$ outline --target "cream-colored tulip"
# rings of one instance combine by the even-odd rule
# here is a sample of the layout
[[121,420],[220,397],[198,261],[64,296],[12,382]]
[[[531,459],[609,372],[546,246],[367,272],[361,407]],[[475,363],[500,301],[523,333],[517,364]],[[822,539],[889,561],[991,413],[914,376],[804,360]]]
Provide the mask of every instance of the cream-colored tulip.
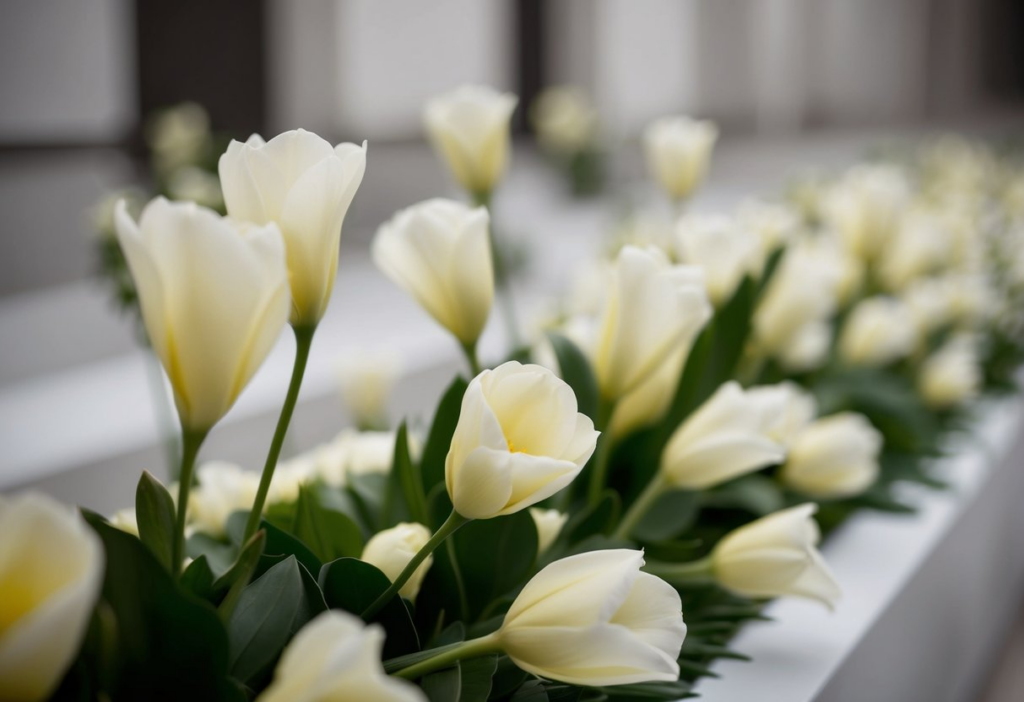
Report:
[[[431,537],[431,531],[421,524],[403,522],[377,533],[365,544],[361,559],[382,571],[391,581],[395,581],[419,550],[425,546]],[[428,555],[420,564],[399,591],[400,595],[409,600],[415,600],[423,581],[433,561],[432,556]]]
[[525,365],[512,361],[483,372],[470,382],[463,399],[459,418],[446,461],[446,485],[455,511],[468,519],[483,519],[514,513],[551,496],[569,484],[579,473],[594,451],[599,432],[595,431],[591,419],[577,411],[577,400],[571,388],[548,369],[535,365]]
[[918,279],[911,283],[902,293],[900,297],[906,305],[913,319],[919,340],[925,339],[932,333],[953,321],[956,291],[956,286],[950,277],[943,276]]
[[665,415],[674,396],[690,350],[690,344],[681,345],[668,355],[651,375],[617,402],[608,430],[611,435],[617,438],[621,438],[638,429],[652,425]]
[[767,415],[766,435],[771,439],[788,448],[796,438],[815,418],[817,411],[817,405],[813,395],[794,383],[789,381],[777,384],[754,387],[745,391],[746,398]]
[[364,428],[385,428],[388,423],[388,402],[400,375],[401,365],[399,356],[386,350],[378,350],[372,353],[365,352],[348,356],[339,364],[338,377],[343,401],[358,425]]
[[432,199],[399,212],[379,229],[373,242],[372,253],[375,263],[392,281],[414,297],[421,306],[464,345],[474,345],[486,325],[494,295],[494,279],[489,234],[489,217],[486,208],[471,208],[459,202],[441,199]]
[[379,625],[366,625],[357,617],[340,610],[330,610],[320,614],[302,628],[285,649],[275,671],[273,683],[257,698],[258,702],[360,702],[371,700],[378,702],[426,702],[426,696],[412,684],[387,675],[380,664],[385,632]]
[[572,86],[556,86],[544,90],[536,99],[530,107],[530,116],[537,135],[538,141],[543,148],[555,154],[573,154],[590,146],[596,140],[599,120],[597,112],[587,94],[579,88]]
[[228,519],[235,511],[251,509],[255,499],[259,483],[259,477],[256,473],[244,470],[238,465],[221,461],[212,461],[200,465],[197,469],[198,484],[191,489],[189,497],[188,514],[189,522],[195,529],[214,536],[223,536]]
[[946,261],[952,241],[951,232],[937,216],[920,211],[913,211],[901,219],[894,238],[888,242],[878,263],[877,271],[880,281],[889,291],[900,291],[906,289],[913,282],[935,271]]
[[545,509],[533,507],[528,511],[534,522],[538,536],[538,552],[544,552],[550,547],[558,536],[568,519],[569,515],[556,509]]
[[983,380],[975,343],[973,339],[966,335],[959,335],[946,342],[943,346],[924,361],[919,372],[918,387],[922,397],[929,406],[935,409],[947,409],[977,397]]
[[366,144],[343,143],[334,147],[315,134],[301,129],[285,132],[266,142],[258,135],[252,135],[244,144],[233,140],[220,159],[219,170],[227,212],[232,218],[260,224],[277,223],[284,237],[292,296],[291,323],[296,326],[312,326],[319,322],[329,303],[337,272],[340,238],[344,218],[362,181],[366,164]]
[[795,596],[817,599],[832,609],[840,597],[839,587],[816,547],[820,540],[820,531],[812,516],[818,510],[816,505],[808,503],[771,514],[737,529],[725,536],[715,547],[711,556],[712,571],[715,578],[723,587],[743,596],[755,598],[766,598],[782,596]]
[[511,146],[511,118],[518,101],[517,97],[509,93],[500,93],[487,86],[463,86],[455,90],[432,99],[425,105],[424,120],[428,134],[436,149],[443,157],[459,184],[468,192],[478,199],[488,198],[507,168]]
[[273,347],[288,317],[289,303],[288,276],[283,242],[276,224],[259,227],[241,225],[191,203],[173,203],[158,197],[145,207],[137,224],[130,218],[123,203],[119,204],[115,217],[119,239],[135,284],[148,337],[171,382],[183,426],[196,431],[208,430],[228,411]]
[[737,214],[737,221],[740,227],[753,232],[759,238],[761,246],[761,260],[766,259],[769,254],[793,240],[800,228],[800,219],[798,213],[791,207],[786,205],[756,201],[749,201],[741,204]]
[[136,510],[133,508],[124,508],[116,512],[110,517],[109,521],[111,525],[119,529],[135,536],[139,536],[139,530]]
[[[341,431],[334,439],[311,452],[310,459],[315,467],[317,475],[328,484],[337,487],[345,486],[352,475],[385,474],[391,470],[396,442],[396,434],[392,431],[360,431],[349,428]],[[415,454],[418,446],[413,436],[409,436],[410,450]]]
[[780,366],[791,372],[801,372],[813,370],[820,367],[826,362],[832,346],[833,332],[831,325],[826,321],[815,321],[807,323],[800,327],[793,336],[788,345],[782,348],[776,356]]
[[543,678],[584,686],[606,686],[652,681],[676,681],[679,673],[677,660],[686,632],[679,595],[674,588],[655,576],[641,571],[644,561],[642,551],[620,549],[588,552],[556,561],[544,568],[528,582],[512,604],[496,637],[501,647],[518,667]]
[[680,218],[676,226],[675,250],[678,258],[682,263],[698,266],[703,272],[709,298],[716,307],[720,307],[730,300],[745,275],[759,276],[764,263],[761,241],[756,233],[740,225],[736,220],[726,216],[716,215],[688,214]]
[[653,122],[644,132],[643,141],[648,170],[653,178],[673,200],[680,201],[688,197],[704,178],[707,171],[712,151],[718,136],[718,130],[715,124],[709,121],[697,121],[687,117],[666,117]]
[[104,554],[100,540],[74,511],[41,494],[29,493],[12,497],[0,496],[0,698],[14,702],[33,702],[49,698],[78,652],[102,584],[104,569]]
[[913,349],[917,341],[917,332],[914,319],[906,304],[896,298],[878,296],[861,301],[851,312],[844,325],[839,338],[839,353],[843,361],[852,365],[878,367],[890,364],[908,355]]
[[892,165],[861,165],[853,168],[830,190],[823,202],[823,215],[826,223],[839,233],[848,251],[864,261],[873,261],[897,231],[901,216],[910,196],[906,178],[902,171]]
[[601,395],[608,400],[617,400],[634,390],[649,377],[681,346],[688,348],[712,314],[700,270],[691,266],[673,266],[659,249],[625,246],[619,253],[612,270],[608,293],[599,323],[591,356]]
[[812,497],[826,499],[854,496],[861,493],[874,483],[879,473],[879,456],[883,441],[881,435],[864,416],[856,413],[845,412],[818,419],[811,423],[798,434],[790,446],[786,462],[781,470],[781,478],[789,487]]
[[786,399],[782,393],[750,397],[734,380],[723,385],[676,429],[666,445],[661,457],[660,473],[670,486],[694,490],[706,489],[772,464],[781,463],[785,456],[785,447],[770,437]]

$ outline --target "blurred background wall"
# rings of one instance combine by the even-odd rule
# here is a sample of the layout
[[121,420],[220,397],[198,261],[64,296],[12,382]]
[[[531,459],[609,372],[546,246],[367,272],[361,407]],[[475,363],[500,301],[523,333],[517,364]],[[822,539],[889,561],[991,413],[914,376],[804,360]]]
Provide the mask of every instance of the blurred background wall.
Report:
[[827,130],[970,122],[1020,105],[1024,90],[1024,3],[1007,0],[429,0],[217,0],[5,0],[0,9],[0,184],[0,297],[82,279],[90,273],[87,208],[106,190],[141,178],[143,118],[155,109],[192,99],[208,108],[215,129],[238,137],[304,126],[332,139],[370,140],[373,160],[352,230],[373,227],[395,207],[436,191],[439,168],[422,144],[421,109],[426,97],[464,82],[486,83],[519,93],[525,106],[546,85],[571,82],[590,90],[605,119],[609,139],[630,140],[649,119],[676,111],[717,119],[727,139],[745,135],[769,139]]

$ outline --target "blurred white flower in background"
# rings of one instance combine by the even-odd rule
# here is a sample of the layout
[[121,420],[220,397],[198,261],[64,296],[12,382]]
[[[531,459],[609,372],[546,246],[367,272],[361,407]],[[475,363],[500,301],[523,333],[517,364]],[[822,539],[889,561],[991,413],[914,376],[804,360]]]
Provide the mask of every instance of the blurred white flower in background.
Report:
[[720,307],[730,299],[745,275],[759,276],[764,264],[764,248],[758,235],[738,222],[735,218],[722,215],[686,214],[678,220],[675,230],[675,249],[678,260],[682,263],[700,267],[703,272],[709,298],[716,307]]
[[377,349],[372,352],[364,351],[348,354],[339,361],[337,373],[342,400],[358,426],[363,429],[386,429],[388,425],[388,403],[401,373],[402,365],[400,356],[393,349]]

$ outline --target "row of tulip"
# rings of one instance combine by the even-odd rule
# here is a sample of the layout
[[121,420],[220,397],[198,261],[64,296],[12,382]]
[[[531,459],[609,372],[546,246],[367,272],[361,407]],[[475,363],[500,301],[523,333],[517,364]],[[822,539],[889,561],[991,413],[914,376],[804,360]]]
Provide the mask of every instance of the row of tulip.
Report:
[[[674,218],[624,226],[609,254],[592,264],[534,344],[485,369],[476,350],[496,298],[511,287],[491,225],[490,203],[507,167],[514,97],[470,87],[430,102],[425,115],[430,136],[472,203],[437,199],[414,205],[381,226],[372,245],[374,263],[452,335],[471,372],[448,387],[426,432],[345,432],[329,444],[282,461],[281,453],[317,327],[331,298],[339,254],[339,231],[366,169],[367,145],[331,144],[303,130],[230,144],[218,163],[227,218],[198,205],[155,198],[135,220],[122,202],[114,220],[148,339],[170,382],[182,429],[180,473],[170,490],[144,472],[133,511],[83,517],[33,493],[0,502],[0,682],[5,698],[297,700],[514,700],[679,699],[719,656],[731,656],[728,638],[772,596],[803,596],[834,606],[841,592],[817,548],[821,525],[830,530],[859,507],[909,511],[894,487],[902,480],[937,483],[926,467],[979,391],[1005,386],[1024,349],[1018,309],[1024,286],[1024,179],[986,149],[953,139],[883,164],[860,165],[831,181],[798,183],[785,203],[744,205],[734,216],[684,213],[684,204],[705,176],[717,134],[713,125],[680,118],[656,121],[643,140],[651,172],[677,212]],[[255,374],[287,324],[296,338],[294,371],[262,473],[196,460],[203,442]]]

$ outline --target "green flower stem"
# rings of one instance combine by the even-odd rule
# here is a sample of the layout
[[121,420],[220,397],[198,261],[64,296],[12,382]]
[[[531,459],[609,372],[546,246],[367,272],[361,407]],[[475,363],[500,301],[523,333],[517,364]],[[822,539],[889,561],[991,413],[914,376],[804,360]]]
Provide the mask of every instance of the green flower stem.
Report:
[[437,655],[397,671],[394,675],[403,678],[413,680],[450,666],[460,660],[482,656],[501,651],[497,631],[486,636],[470,640],[441,650]]
[[587,496],[588,505],[592,507],[597,504],[605,487],[614,440],[608,429],[611,423],[615,408],[615,401],[602,398],[599,403],[595,427],[601,434],[598,439],[589,480]]
[[175,530],[172,546],[172,561],[171,565],[173,576],[180,574],[185,555],[185,529],[190,490],[193,479],[193,473],[198,452],[210,429],[197,430],[184,428],[182,434],[182,447],[179,477],[179,489]]
[[710,555],[696,561],[685,563],[667,563],[656,561],[649,561],[641,568],[646,572],[656,576],[675,586],[681,586],[710,583],[714,581],[712,557]]
[[471,343],[460,342],[461,347],[467,360],[469,366],[473,377],[479,375],[482,369],[478,359],[477,350],[477,342],[475,341]]
[[306,367],[316,326],[293,326],[296,343],[296,351],[292,375],[283,406],[262,473],[256,497],[247,521],[242,542],[246,543],[255,533],[259,525],[268,493],[298,397]]
[[628,539],[639,522],[669,485],[659,470],[653,477],[625,514],[613,535],[614,539]]
[[361,615],[363,619],[368,621],[380,611],[399,591],[414,573],[423,560],[433,552],[445,539],[470,520],[453,510],[441,527],[434,533],[430,539],[413,557],[388,589],[381,594]]

